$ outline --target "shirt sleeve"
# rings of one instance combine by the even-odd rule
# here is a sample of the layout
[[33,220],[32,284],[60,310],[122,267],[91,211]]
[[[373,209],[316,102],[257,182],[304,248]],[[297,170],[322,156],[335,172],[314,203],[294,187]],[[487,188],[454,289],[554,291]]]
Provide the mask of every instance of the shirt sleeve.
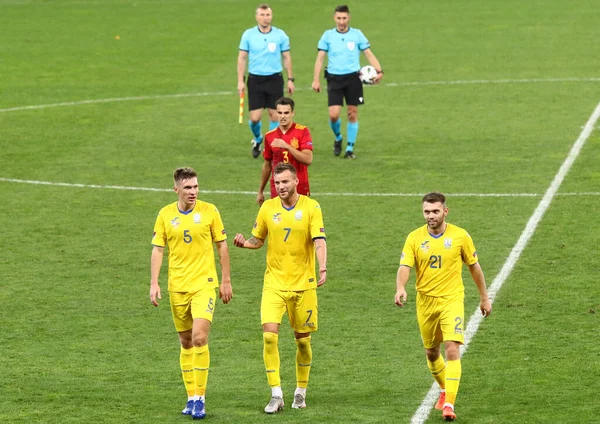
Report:
[[257,217],[253,226],[252,233],[253,236],[262,240],[265,240],[268,234],[267,221],[266,223],[265,217],[267,212],[266,211],[265,203],[264,202],[258,213]]
[[271,142],[270,137],[267,136],[269,135],[265,135],[263,139],[263,145],[264,143],[263,152],[263,156],[265,160],[269,160],[269,161],[273,159],[273,152],[271,146]]
[[313,150],[313,145],[311,135],[309,130],[306,126],[303,131],[303,134],[299,144],[299,149],[300,151],[307,150]]
[[318,43],[318,50],[322,50],[323,51],[328,52],[329,48],[328,38],[327,34],[329,33],[326,31],[325,31],[322,36]]
[[244,51],[249,52],[250,48],[249,44],[248,33],[246,30],[242,35],[239,47],[239,50],[243,50]]
[[283,31],[281,31],[282,37],[282,39],[280,43],[280,49],[282,53],[290,50],[290,40],[286,33]]
[[413,242],[413,237],[411,233],[407,238],[403,249],[401,254],[400,261],[400,265],[404,265],[413,268],[415,261],[415,256],[413,247],[414,243]]
[[226,232],[222,219],[219,212],[215,206],[213,220],[211,226],[211,230],[213,242],[217,243],[223,241],[227,239]]
[[165,247],[167,242],[166,231],[163,218],[160,212],[156,220],[154,227],[153,235],[151,243],[152,245],[160,247]]
[[359,50],[363,51],[369,48],[370,48],[370,44],[368,40],[364,34],[360,30],[356,30],[358,31],[358,46]]
[[326,238],[326,236],[323,222],[322,211],[319,204],[316,201],[312,210],[310,222],[310,233],[313,240],[320,238]]
[[477,253],[472,239],[468,233],[466,233],[462,245],[462,249],[461,253],[463,262],[468,265],[473,265],[478,262]]

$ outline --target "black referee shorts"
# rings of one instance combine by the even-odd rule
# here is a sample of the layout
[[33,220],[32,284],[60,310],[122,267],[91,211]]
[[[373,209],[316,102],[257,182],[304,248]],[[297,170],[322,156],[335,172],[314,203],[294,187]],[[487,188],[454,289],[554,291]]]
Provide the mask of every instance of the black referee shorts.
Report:
[[364,104],[363,85],[359,77],[358,71],[355,73],[340,75],[326,74],[328,97],[328,106],[343,106],[345,100],[347,105],[351,105],[356,106]]
[[248,93],[248,106],[250,111],[264,108],[275,109],[275,103],[279,98],[283,97],[283,77],[281,73],[273,74],[272,75],[264,76],[249,74],[247,83]]

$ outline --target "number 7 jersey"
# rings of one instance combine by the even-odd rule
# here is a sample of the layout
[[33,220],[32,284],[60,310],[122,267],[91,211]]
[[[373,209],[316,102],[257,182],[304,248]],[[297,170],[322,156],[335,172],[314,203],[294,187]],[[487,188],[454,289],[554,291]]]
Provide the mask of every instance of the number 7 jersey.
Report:
[[438,236],[429,234],[427,224],[410,233],[405,242],[400,261],[400,265],[404,265],[412,268],[414,265],[416,272],[416,288],[419,293],[429,296],[436,297],[459,296],[464,298],[464,287],[462,277],[462,264],[472,265],[478,262],[477,254],[472,240],[469,234],[463,229],[454,225],[447,223],[445,232]]
[[283,206],[279,197],[265,201],[260,209],[252,231],[252,236],[267,241],[267,266],[264,278],[264,287],[287,291],[303,291],[316,288],[317,280],[315,272],[315,252],[314,239],[326,238],[324,228],[321,208],[318,202],[300,194],[297,204],[293,208],[287,209]]

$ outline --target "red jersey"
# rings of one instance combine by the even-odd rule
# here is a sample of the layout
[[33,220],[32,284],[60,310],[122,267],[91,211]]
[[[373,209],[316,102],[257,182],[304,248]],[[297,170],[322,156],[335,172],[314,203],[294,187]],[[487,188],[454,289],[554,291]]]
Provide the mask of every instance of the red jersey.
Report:
[[[309,197],[310,193],[308,175],[308,166],[297,161],[290,152],[284,149],[272,147],[271,144],[273,140],[278,138],[283,140],[288,144],[301,151],[306,150],[313,150],[311,135],[308,128],[302,125],[292,122],[290,129],[284,134],[279,127],[265,134],[264,139],[264,148],[263,155],[265,160],[270,160],[272,165],[272,173],[279,162],[291,163],[295,167],[299,181],[297,189],[298,193]],[[277,197],[277,193],[275,189],[273,173],[270,180],[271,192],[271,198]]]

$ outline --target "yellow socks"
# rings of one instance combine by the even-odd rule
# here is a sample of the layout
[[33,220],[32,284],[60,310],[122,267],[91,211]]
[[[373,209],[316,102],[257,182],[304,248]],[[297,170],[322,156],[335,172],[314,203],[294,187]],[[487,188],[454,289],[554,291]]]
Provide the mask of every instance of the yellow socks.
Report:
[[267,374],[268,384],[272,387],[277,387],[281,385],[280,380],[280,360],[278,346],[278,334],[270,332],[264,332],[263,337],[264,347],[263,352],[264,362]]
[[187,349],[181,347],[180,354],[180,365],[183,379],[185,387],[188,397],[194,396],[195,390],[195,383],[193,365],[193,348]]
[[447,362],[446,377],[446,401],[444,402],[454,405],[456,399],[459,386],[462,369],[461,368],[461,363],[460,359],[458,360],[450,360]]
[[296,361],[296,366],[297,388],[307,388],[308,383],[312,359],[311,336],[300,338],[301,339],[296,339],[297,348]]
[[194,354],[193,357],[193,363],[195,383],[195,396],[205,396],[210,362],[210,357],[208,345],[205,345],[200,347],[194,346],[193,349]]
[[441,354],[434,362],[430,362],[427,358],[427,364],[430,371],[433,377],[438,384],[440,389],[444,390],[446,386],[446,364]]

